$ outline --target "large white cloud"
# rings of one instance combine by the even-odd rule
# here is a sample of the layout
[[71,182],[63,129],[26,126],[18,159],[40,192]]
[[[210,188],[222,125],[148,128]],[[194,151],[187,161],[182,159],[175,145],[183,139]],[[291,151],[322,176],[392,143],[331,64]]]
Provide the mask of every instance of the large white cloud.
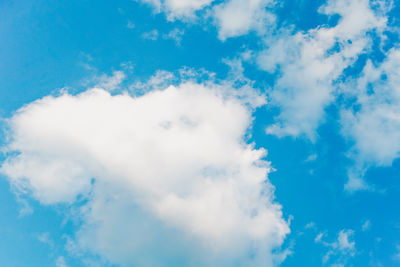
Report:
[[171,86],[163,90],[155,90],[136,98],[126,93],[113,95],[102,89],[97,88],[75,95],[65,93],[59,96],[49,96],[34,102],[20,109],[9,121],[9,143],[6,149],[9,155],[0,170],[18,188],[30,191],[32,196],[44,204],[68,203],[73,205],[83,199],[87,200],[77,209],[83,225],[76,234],[75,241],[78,250],[89,251],[99,254],[106,260],[120,265],[159,266],[189,265],[194,266],[230,266],[236,264],[247,266],[273,266],[279,258],[272,250],[279,248],[289,230],[287,223],[282,219],[281,207],[274,200],[273,188],[266,177],[271,167],[264,159],[265,151],[246,143],[245,135],[252,122],[251,109],[229,93],[231,89],[210,85],[206,86],[188,82],[177,87]]

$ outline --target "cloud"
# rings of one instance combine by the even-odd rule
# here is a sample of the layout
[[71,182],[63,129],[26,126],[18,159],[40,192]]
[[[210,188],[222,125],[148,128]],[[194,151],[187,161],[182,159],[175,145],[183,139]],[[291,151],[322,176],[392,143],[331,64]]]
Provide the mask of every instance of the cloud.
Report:
[[[355,1],[339,0],[331,0],[319,8],[320,13],[328,16],[341,15],[336,26],[320,26],[305,32],[292,33],[286,29],[276,36],[272,36],[266,40],[266,48],[257,55],[257,63],[261,69],[275,74],[278,78],[269,95],[271,104],[279,108],[279,114],[275,119],[275,123],[266,128],[267,133],[279,136],[304,136],[314,142],[317,138],[317,129],[325,120],[325,109],[335,101],[339,109],[342,135],[353,144],[348,155],[354,161],[354,165],[348,171],[348,180],[344,188],[350,193],[359,190],[374,190],[374,187],[366,183],[363,177],[369,166],[389,166],[400,155],[400,119],[398,85],[400,79],[398,74],[400,70],[399,63],[400,53],[397,47],[385,52],[382,47],[386,39],[384,32],[389,30],[387,13],[391,8],[391,1],[379,1],[359,0]],[[353,77],[345,72],[349,67],[353,67],[361,55],[369,57],[378,51],[372,45],[377,42],[385,57],[384,63],[373,63],[372,59],[368,59],[366,65]]]
[[120,71],[114,71],[111,77],[104,74],[102,76],[96,77],[93,79],[96,83],[95,87],[98,87],[108,91],[113,91],[119,88],[120,84],[122,83],[125,78],[125,76],[124,72]]
[[216,79],[215,73],[202,69],[196,69],[185,67],[176,72],[175,73],[163,70],[159,70],[147,80],[143,81],[136,81],[128,87],[128,90],[135,95],[140,95],[153,90],[160,90],[169,86],[170,85],[179,85],[180,81],[188,81],[192,83],[204,83],[207,87],[211,87],[215,90],[224,91],[228,88],[234,89],[229,91],[230,95],[235,97],[243,103],[243,104],[252,108],[256,108],[266,104],[266,96],[258,90],[254,88],[254,82],[244,76],[242,62],[240,59],[231,59],[233,60],[224,59],[223,61],[229,68],[227,77],[223,80]]
[[322,239],[324,235],[324,233],[320,233],[315,237],[314,242],[317,243],[321,242]]
[[314,229],[316,226],[315,222],[310,222],[305,225],[305,229]]
[[315,243],[320,243],[325,247],[329,248],[328,252],[323,256],[322,261],[325,264],[332,260],[333,262],[331,266],[346,266],[349,259],[355,256],[355,254],[357,251],[355,246],[356,244],[354,240],[354,230],[341,230],[338,234],[337,239],[331,243],[323,241],[324,233],[319,233],[315,239]]
[[[269,27],[273,28],[275,20],[275,16],[269,9],[275,6],[275,1],[271,0],[250,0],[246,1],[240,0],[232,0],[219,2],[211,0],[137,0],[151,5],[156,12],[164,12],[170,21],[181,20],[189,23],[208,22],[210,18],[218,29],[218,37],[222,40],[247,34],[251,31],[255,31],[259,34],[263,34],[267,32]],[[197,16],[198,12],[203,15]]]
[[204,8],[211,4],[214,0],[137,0],[149,4],[153,7],[156,12],[165,12],[167,16],[167,19],[172,21],[178,19],[189,20],[195,18],[195,12]]
[[[356,163],[348,171],[348,180],[344,189],[351,192],[358,190],[374,190],[373,186],[366,183],[363,177],[369,166],[388,166],[399,156],[400,150],[399,136],[400,128],[397,96],[392,97],[387,93],[396,91],[398,80],[396,71],[398,59],[396,47],[386,53],[383,48],[387,31],[393,31],[389,25],[388,14],[393,5],[393,1],[347,0],[328,0],[317,11],[326,18],[338,17],[338,22],[321,25],[305,31],[296,29],[283,23],[281,28],[277,27],[278,7],[275,1],[265,0],[242,1],[238,0],[198,2],[194,10],[205,13],[198,19],[189,22],[212,22],[218,28],[218,37],[222,40],[247,34],[252,31],[256,32],[264,43],[263,48],[250,52],[246,60],[256,63],[259,68],[274,75],[276,79],[272,84],[268,94],[271,106],[276,106],[278,113],[273,123],[266,128],[266,133],[278,136],[306,137],[314,143],[318,138],[318,127],[326,121],[326,109],[333,104],[339,106],[343,136],[353,143],[349,156]],[[359,64],[360,56],[373,58],[378,49],[383,51],[387,59],[380,65],[369,60],[359,80],[353,78],[360,74],[360,70],[354,77],[346,72],[350,69],[360,69]],[[162,1],[152,5],[159,8],[159,12],[166,12],[175,19],[196,18],[195,12],[172,14],[180,1],[175,2]],[[383,92],[371,94],[369,88]],[[340,102],[344,99],[349,100],[342,107]],[[187,5],[192,6],[192,1],[188,1]],[[353,101],[350,107],[345,105]],[[389,77],[383,81],[381,77]]]
[[57,258],[56,263],[56,267],[67,267],[67,265],[64,257],[61,256]]
[[356,190],[365,189],[373,189],[371,186],[366,184],[363,179],[364,174],[370,166],[390,166],[395,159],[399,157],[400,153],[400,141],[398,137],[400,134],[400,92],[399,94],[400,70],[400,49],[394,48],[386,52],[386,58],[382,63],[375,65],[369,60],[363,70],[360,77],[347,83],[348,93],[348,99],[356,99],[347,107],[342,109],[341,114],[342,134],[353,143],[349,156],[355,161],[355,165],[350,171],[350,179],[346,185],[346,189],[352,192]]
[[223,40],[230,37],[234,37],[246,34],[250,31],[253,30],[259,33],[263,33],[267,31],[269,26],[271,28],[275,21],[275,16],[266,8],[274,6],[274,1],[268,0],[250,0],[246,1],[238,0],[231,0],[215,6],[213,10],[214,14],[213,14],[219,31],[218,34],[220,39]]
[[316,131],[318,127],[325,120],[325,108],[334,101],[338,87],[334,84],[341,76],[346,68],[354,64],[360,54],[364,52],[370,47],[372,39],[366,34],[371,31],[381,31],[385,28],[387,19],[381,12],[372,9],[368,0],[349,1],[345,0],[332,0],[318,10],[326,16],[340,15],[339,22],[334,26],[320,26],[304,33],[300,32],[291,33],[287,30],[282,30],[282,33],[266,39],[266,49],[259,53],[257,60],[259,67],[266,71],[277,74],[278,78],[270,95],[271,103],[280,109],[280,114],[276,119],[276,123],[267,128],[267,133],[279,136],[299,136],[303,135],[312,140],[316,140]]
[[373,191],[373,189],[363,178],[366,170],[362,170],[356,169],[353,165],[348,172],[348,179],[344,186],[344,190],[349,193],[353,193],[357,191],[364,190],[369,191]]
[[193,16],[194,12],[203,8],[206,6],[210,5],[214,0],[165,0],[164,3],[165,8],[169,14],[167,15],[171,18],[175,18],[188,17]]
[[163,38],[165,39],[169,39],[174,40],[177,45],[180,45],[184,34],[184,30],[178,29],[180,28],[176,28],[172,30],[167,34],[163,34]]
[[178,85],[148,92],[140,96],[131,96],[126,92],[114,95],[101,88],[90,89],[77,95],[65,93],[59,96],[48,96],[22,107],[9,121],[9,142],[6,148],[7,157],[1,168],[1,172],[9,177],[10,183],[28,192],[43,205],[67,204],[77,209],[81,223],[73,241],[74,245],[78,250],[100,255],[103,260],[124,266],[190,265],[201,266],[227,266],[239,263],[246,266],[274,266],[282,257],[278,250],[290,228],[282,217],[281,206],[274,201],[274,189],[268,180],[270,165],[265,159],[266,151],[246,142],[245,136],[252,123],[251,107],[231,94],[235,89],[221,85],[201,84],[188,81]]
[[341,230],[338,236],[337,247],[339,250],[346,251],[350,252],[350,254],[353,254],[355,250],[355,241],[351,241],[350,238],[354,235],[354,231],[350,230]]
[[143,33],[142,36],[143,39],[155,41],[158,39],[159,35],[159,34],[158,30],[154,29],[155,30],[152,30],[148,32]]
[[130,29],[134,29],[135,28],[135,24],[133,22],[129,21],[127,23],[127,28]]
[[362,75],[356,82],[355,89],[351,92],[356,96],[357,100],[354,104],[359,106],[359,109],[348,109],[343,111],[342,116],[342,122],[344,126],[343,134],[354,140],[354,149],[355,157],[362,161],[379,165],[386,166],[391,165],[394,159],[398,157],[400,152],[400,141],[398,137],[400,133],[400,111],[399,107],[400,101],[399,85],[400,79],[400,66],[399,62],[400,58],[400,49],[394,48],[387,52],[386,58],[382,63],[375,67],[370,60],[365,66]]
[[54,243],[50,236],[50,233],[49,232],[46,232],[39,234],[37,237],[38,240],[42,243],[47,245],[52,248],[54,247]]
[[365,221],[362,225],[362,231],[365,232],[370,230],[371,228],[371,221],[369,220],[365,220]]
[[393,261],[398,262],[400,262],[400,247],[398,244],[396,247],[396,251],[392,257]]
[[303,161],[306,162],[314,162],[318,159],[318,155],[316,154],[311,154]]

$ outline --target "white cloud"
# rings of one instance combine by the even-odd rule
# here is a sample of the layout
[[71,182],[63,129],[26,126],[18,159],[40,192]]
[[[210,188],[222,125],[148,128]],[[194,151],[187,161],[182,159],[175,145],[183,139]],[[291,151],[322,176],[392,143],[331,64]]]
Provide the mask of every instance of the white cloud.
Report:
[[350,238],[354,235],[354,231],[350,230],[341,230],[339,233],[337,243],[337,248],[342,251],[347,251],[351,254],[354,254],[355,248],[355,241],[351,241]]
[[343,111],[344,134],[354,139],[356,152],[363,161],[373,162],[380,165],[390,165],[395,158],[399,156],[400,148],[400,141],[398,137],[400,133],[400,111],[399,107],[400,101],[400,49],[392,49],[387,54],[385,61],[376,68],[370,61],[364,69],[363,74],[358,80],[353,94],[357,96],[357,104],[361,106],[361,109],[356,111],[349,110]]
[[195,12],[204,8],[211,4],[214,0],[137,0],[150,4],[154,8],[156,12],[165,12],[167,16],[168,20],[184,19],[182,20],[193,19],[195,16]]
[[356,165],[350,167],[347,174],[348,174],[348,179],[344,186],[345,191],[349,193],[353,193],[360,190],[366,190],[373,191],[373,189],[363,178],[365,174],[366,168],[365,169],[361,168]]
[[108,91],[112,91],[118,89],[120,85],[123,81],[125,79],[125,75],[124,72],[120,71],[114,71],[112,75],[113,76],[108,76],[105,74],[101,75],[103,76],[96,77],[93,79],[97,82],[95,86],[96,87],[102,88]]
[[288,225],[283,219],[280,205],[274,202],[273,188],[266,177],[271,168],[264,159],[265,151],[246,143],[245,135],[252,122],[250,108],[231,94],[235,89],[210,84],[206,85],[188,82],[133,97],[126,93],[113,96],[105,90],[97,88],[75,95],[65,93],[57,97],[49,96],[34,102],[22,108],[9,120],[10,142],[6,148],[9,154],[0,171],[9,177],[11,183],[31,192],[32,196],[44,204],[68,203],[74,205],[78,199],[87,198],[86,204],[78,208],[82,225],[75,238],[75,244],[82,251],[89,251],[100,255],[106,260],[123,265],[155,266],[162,263],[172,265],[189,263],[201,266],[228,266],[238,262],[246,266],[274,266],[282,255],[272,251],[279,248],[289,230]]
[[365,232],[370,230],[371,226],[371,221],[369,220],[365,220],[365,221],[362,225],[362,231]]
[[148,32],[143,33],[142,36],[143,39],[155,41],[158,39],[159,35],[159,34],[158,30],[154,29]]
[[206,6],[210,5],[214,0],[165,0],[164,3],[166,9],[169,14],[169,16],[174,18],[187,17],[193,16],[194,12],[203,8]]
[[129,86],[129,91],[134,93],[136,95],[141,95],[152,90],[159,90],[168,87],[168,85],[178,85],[180,80],[189,81],[193,83],[203,83],[207,86],[212,87],[216,90],[226,90],[223,88],[230,88],[234,89],[229,92],[230,95],[235,97],[243,103],[243,104],[252,108],[256,108],[266,104],[266,96],[254,88],[254,81],[251,80],[245,77],[243,73],[242,61],[239,59],[228,60],[226,59],[222,61],[231,69],[228,72],[228,77],[224,80],[217,80],[214,73],[202,69],[198,70],[187,67],[180,69],[178,73],[173,73],[168,71],[162,70],[157,71],[155,75],[151,76],[147,81],[137,81]]
[[[369,188],[363,180],[364,173],[369,166],[390,166],[395,159],[399,157],[400,153],[400,111],[400,49],[394,48],[387,53],[386,58],[380,65],[375,66],[369,61],[366,65],[360,78],[347,84],[348,91],[347,93],[349,97],[353,97],[357,100],[353,105],[342,110],[341,115],[341,120],[343,127],[342,134],[354,143],[349,156],[355,160],[355,167],[349,171],[353,174],[345,188],[351,191]],[[356,183],[353,185],[354,181],[359,181],[360,184]]]
[[386,18],[381,12],[372,10],[368,0],[349,1],[345,0],[332,0],[319,9],[321,13],[330,16],[336,14],[341,16],[337,25],[332,27],[321,26],[305,33],[299,32],[292,34],[285,31],[279,36],[272,36],[266,39],[267,49],[260,53],[257,59],[259,67],[269,72],[279,72],[279,77],[270,95],[271,103],[279,107],[280,113],[275,124],[268,128],[266,132],[280,136],[297,136],[304,135],[315,141],[317,127],[325,120],[325,109],[334,99],[334,92],[337,88],[333,84],[340,76],[345,68],[353,64],[359,55],[371,45],[371,39],[366,33],[372,30],[381,31],[386,25]]
[[50,236],[50,233],[49,232],[46,232],[39,234],[37,237],[38,240],[42,243],[47,245],[52,248],[54,247],[54,243]]
[[[212,0],[137,0],[151,5],[156,12],[164,12],[170,21],[181,20],[191,23],[202,22],[207,22],[211,18],[218,29],[218,37],[222,40],[233,37],[244,35],[252,31],[262,34],[268,32],[268,28],[274,28],[275,16],[269,9],[275,5],[275,1],[271,0],[231,0],[219,2]],[[200,11],[202,16],[196,16]]]
[[164,88],[168,87],[168,85],[171,85],[177,82],[177,79],[173,73],[166,71],[162,70],[158,70],[155,74],[145,81],[138,81],[134,83],[129,86],[129,91],[133,93],[135,95],[141,95],[150,91],[155,90],[160,90]]
[[317,160],[318,159],[318,155],[316,154],[311,154],[303,161],[306,162],[313,162]]
[[314,242],[318,243],[321,242],[322,238],[324,237],[324,233],[320,233],[315,237]]
[[61,256],[57,258],[56,263],[56,267],[67,267],[67,265],[64,257]]
[[[398,81],[396,71],[389,72],[391,68],[396,69],[396,48],[387,55],[388,58],[382,66],[374,67],[370,62],[364,71],[364,77],[357,82],[342,81],[346,69],[354,65],[360,55],[370,53],[375,36],[379,36],[384,42],[385,38],[383,32],[389,30],[387,13],[393,6],[393,1],[347,0],[329,0],[318,9],[319,13],[328,17],[339,16],[337,24],[332,26],[322,25],[307,31],[293,31],[291,27],[276,28],[274,9],[277,2],[269,0],[228,0],[219,2],[213,1],[186,2],[178,1],[153,1],[153,6],[167,13],[170,19],[196,18],[194,11],[204,11],[203,18],[207,21],[211,18],[218,29],[218,35],[221,40],[242,35],[255,31],[264,39],[265,49],[257,53],[247,54],[249,62],[254,59],[261,69],[275,74],[278,78],[269,93],[270,104],[278,108],[278,113],[273,124],[266,128],[266,132],[280,137],[287,136],[299,137],[304,136],[313,142],[318,138],[317,129],[326,119],[326,108],[337,100],[337,96],[355,97],[362,110],[344,108],[341,112],[343,128],[343,135],[355,143],[350,155],[355,161],[355,166],[348,171],[349,180],[344,188],[350,192],[361,189],[372,190],[373,188],[364,181],[363,176],[369,165],[388,166],[399,156],[400,150],[399,134],[400,130],[400,123],[397,99],[375,94],[371,96],[366,93],[366,88],[371,84],[379,90],[385,92],[398,90],[385,88],[396,88]],[[387,73],[388,81],[380,81],[381,74]],[[353,92],[354,83],[360,92]],[[191,11],[180,12],[186,8]]]
[[316,227],[316,226],[315,222],[310,222],[305,225],[305,229],[312,229]]
[[161,12],[162,4],[161,0],[138,0],[136,1],[142,2],[151,6],[155,9],[156,12]]
[[246,34],[252,30],[256,31],[260,33],[265,33],[268,29],[268,27],[272,27],[275,21],[275,16],[266,8],[274,5],[274,1],[268,0],[250,0],[246,1],[240,0],[230,0],[214,7],[214,18],[219,30],[219,38],[223,40],[230,37],[234,37]]
[[165,39],[171,39],[175,41],[177,45],[180,45],[182,40],[182,38],[184,34],[184,30],[178,29],[180,28],[176,28],[172,30],[167,34],[164,34],[163,37]]
[[322,233],[318,234],[314,241],[317,243],[321,243],[325,247],[329,249],[322,258],[322,262],[325,264],[329,262],[329,261],[333,261],[332,266],[346,266],[347,261],[352,257],[354,257],[357,251],[355,246],[356,244],[354,240],[354,230],[340,230],[336,240],[330,243],[322,240],[325,235]]

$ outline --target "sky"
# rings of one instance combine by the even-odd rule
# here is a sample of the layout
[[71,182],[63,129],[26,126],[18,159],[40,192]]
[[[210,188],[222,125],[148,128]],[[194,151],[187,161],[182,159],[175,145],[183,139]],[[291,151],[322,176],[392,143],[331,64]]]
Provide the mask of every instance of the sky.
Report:
[[396,1],[382,0],[97,0],[43,1],[2,0],[0,8],[0,267],[39,266],[276,266],[290,267],[307,266],[400,266],[400,160],[400,4]]

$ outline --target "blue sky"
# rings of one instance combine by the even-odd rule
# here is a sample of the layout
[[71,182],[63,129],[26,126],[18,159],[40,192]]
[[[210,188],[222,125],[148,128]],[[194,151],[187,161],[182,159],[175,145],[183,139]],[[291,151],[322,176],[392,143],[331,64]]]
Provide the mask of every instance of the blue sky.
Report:
[[400,7],[395,1],[383,0],[276,1],[266,0],[198,0],[36,1],[0,1],[0,101],[1,135],[0,174],[0,266],[378,266],[400,266],[399,160],[400,148],[400,62],[399,31]]

